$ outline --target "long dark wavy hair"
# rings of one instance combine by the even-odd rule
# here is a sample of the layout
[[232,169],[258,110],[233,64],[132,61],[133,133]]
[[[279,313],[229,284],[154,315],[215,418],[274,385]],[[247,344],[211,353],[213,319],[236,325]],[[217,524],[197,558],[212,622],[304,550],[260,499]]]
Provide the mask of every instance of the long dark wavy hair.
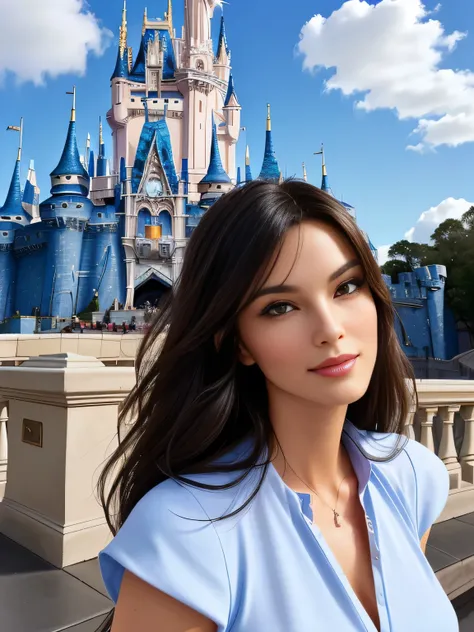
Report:
[[[361,263],[376,306],[378,321],[378,350],[374,370],[367,390],[363,397],[349,406],[347,417],[360,429],[402,434],[415,388],[412,368],[398,342],[393,324],[394,314],[390,294],[365,238],[346,209],[331,196],[306,182],[289,180],[279,184],[259,180],[236,188],[216,202],[206,213],[193,233],[188,244],[181,276],[171,295],[143,340],[137,359],[137,382],[119,415],[121,442],[100,476],[99,493],[109,527],[115,535],[141,498],[154,487],[170,477],[201,488],[220,489],[229,485],[215,487],[185,479],[187,474],[220,471],[238,471],[234,485],[261,463],[260,455],[273,439],[264,377],[258,366],[244,367],[238,360],[237,316],[266,280],[269,266],[290,228],[309,220],[321,221],[337,229],[349,242]],[[245,437],[254,437],[254,451],[246,458],[236,463],[216,464],[216,459]],[[246,504],[258,493],[268,468],[263,467],[259,482]]]

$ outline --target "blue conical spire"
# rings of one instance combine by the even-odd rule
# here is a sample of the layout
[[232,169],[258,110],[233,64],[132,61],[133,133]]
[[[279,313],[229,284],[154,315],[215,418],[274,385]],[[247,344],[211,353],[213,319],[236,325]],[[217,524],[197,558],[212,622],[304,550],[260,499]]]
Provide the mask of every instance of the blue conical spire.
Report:
[[75,89],[74,87],[73,96],[73,104],[71,112],[71,116],[65,145],[59,162],[56,168],[50,174],[51,177],[58,176],[74,175],[81,176],[88,179],[88,174],[81,162],[77,144],[75,113]]
[[241,180],[241,168],[239,165],[237,168],[237,175],[236,184],[239,185],[240,185],[242,181]]
[[20,179],[20,160],[16,159],[15,165],[9,188],[5,202],[1,210],[2,214],[17,215],[24,215],[22,204],[22,193]]
[[212,130],[211,151],[209,167],[206,175],[200,182],[204,184],[225,183],[232,183],[228,175],[225,171],[222,164],[218,143],[217,134],[217,130],[213,114],[212,117]]
[[222,14],[221,18],[220,31],[217,50],[216,56],[216,60],[220,60],[221,56],[226,53],[229,58],[230,54],[230,50],[228,46],[225,28],[224,16]]
[[118,77],[127,78],[129,74],[128,61],[127,32],[126,5],[126,0],[124,2],[122,13],[122,21],[119,33],[119,46],[116,64],[111,80]]
[[259,179],[278,182],[280,177],[280,171],[274,150],[271,127],[271,123],[270,104],[267,104],[267,118],[266,139],[264,159],[259,177]]
[[250,163],[250,156],[249,147],[248,144],[246,148],[245,161],[245,182],[249,182],[253,180]]
[[235,92],[234,82],[232,73],[230,73],[227,93],[225,99],[224,106],[228,106],[232,97],[233,95],[238,103],[238,101],[237,96]]
[[111,80],[117,78],[128,78],[129,74],[128,67],[128,48],[123,51],[123,53],[119,47],[116,64],[112,77],[111,75]]
[[88,173],[90,178],[95,177],[96,173],[95,162],[95,158],[94,151],[91,149],[89,157]]

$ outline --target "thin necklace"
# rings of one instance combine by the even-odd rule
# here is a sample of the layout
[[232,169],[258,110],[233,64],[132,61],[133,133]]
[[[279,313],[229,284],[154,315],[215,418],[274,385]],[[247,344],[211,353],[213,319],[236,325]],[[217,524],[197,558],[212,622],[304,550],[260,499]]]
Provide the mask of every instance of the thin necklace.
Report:
[[333,513],[334,517],[334,523],[337,528],[339,528],[342,526],[339,520],[340,515],[337,511],[337,507],[339,496],[340,491],[343,481],[350,475],[347,475],[344,477],[339,485],[337,494],[336,503],[334,508],[329,505],[312,487],[297,474],[288,462],[286,462],[288,466],[296,477],[305,485],[329,508],[330,508]]

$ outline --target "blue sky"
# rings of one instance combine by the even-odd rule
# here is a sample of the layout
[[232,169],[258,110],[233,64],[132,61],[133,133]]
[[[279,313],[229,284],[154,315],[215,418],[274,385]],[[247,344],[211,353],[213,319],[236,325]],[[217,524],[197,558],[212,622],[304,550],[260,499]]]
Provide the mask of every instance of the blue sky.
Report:
[[[348,0],[300,0],[291,3],[281,0],[230,0],[224,9],[237,94],[242,106],[242,123],[247,129],[237,150],[242,167],[245,141],[250,145],[253,174],[259,174],[264,146],[266,103],[271,102],[275,149],[284,175],[302,174],[301,163],[306,162],[309,180],[320,184],[320,159],[312,154],[324,141],[330,183],[335,194],[356,207],[359,225],[368,232],[376,247],[391,244],[413,227],[412,238],[426,240],[438,222],[448,216],[458,216],[474,198],[474,3],[463,0],[444,0],[439,7],[437,0]],[[61,0],[72,10],[61,16],[54,0],[3,0],[0,10],[0,199],[4,199],[15,160],[17,135],[3,130],[25,118],[23,177],[27,174],[28,160],[34,157],[43,200],[49,192],[49,172],[55,167],[61,152],[68,122],[70,99],[65,93],[75,83],[78,91],[77,114],[79,138],[84,142],[89,131],[96,150],[98,119],[110,106],[109,79],[115,63],[122,0],[90,0],[83,10],[93,16],[71,15],[82,0]],[[161,16],[166,7],[166,0],[129,1],[129,42],[137,51],[145,2],[150,17]],[[174,23],[181,29],[184,0],[174,0]],[[220,10],[216,8],[213,30],[217,32]],[[110,137],[106,127],[106,147],[110,150]],[[25,15],[29,16],[30,25],[25,33]],[[419,134],[411,134],[424,119]],[[302,29],[304,33],[300,52],[298,46]],[[423,7],[430,15],[419,14]]]

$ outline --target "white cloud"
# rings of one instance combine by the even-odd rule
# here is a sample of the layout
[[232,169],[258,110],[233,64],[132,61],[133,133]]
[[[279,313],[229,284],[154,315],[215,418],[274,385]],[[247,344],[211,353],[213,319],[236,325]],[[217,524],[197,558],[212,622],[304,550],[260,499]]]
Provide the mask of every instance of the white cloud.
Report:
[[382,245],[377,248],[378,262],[379,266],[381,266],[386,263],[389,259],[388,255],[388,251],[391,246],[389,245]]
[[429,209],[421,214],[415,225],[406,232],[404,238],[410,241],[421,243],[430,243],[430,238],[434,231],[441,223],[447,219],[459,219],[474,203],[467,201],[463,198],[457,199],[451,197],[444,200],[438,205]]
[[429,12],[421,0],[381,0],[376,4],[361,0],[348,0],[327,18],[317,14],[303,26],[298,50],[304,57],[303,67],[311,72],[323,68],[331,69],[333,73],[326,83],[327,90],[340,90],[344,95],[356,97],[355,107],[368,112],[380,109],[393,109],[401,120],[414,118],[417,122],[413,132],[418,139],[408,148],[418,151],[443,145],[455,146],[474,140],[474,71],[446,68],[446,56],[467,35],[458,31],[446,34],[442,23],[432,15],[439,9]]
[[0,43],[0,81],[8,73],[12,73],[19,82],[32,82],[37,85],[43,84],[48,76],[53,78],[66,73],[83,75],[86,69],[87,57],[90,52],[100,56],[111,41],[112,33],[103,27],[93,13],[88,9],[87,0],[1,0]]

